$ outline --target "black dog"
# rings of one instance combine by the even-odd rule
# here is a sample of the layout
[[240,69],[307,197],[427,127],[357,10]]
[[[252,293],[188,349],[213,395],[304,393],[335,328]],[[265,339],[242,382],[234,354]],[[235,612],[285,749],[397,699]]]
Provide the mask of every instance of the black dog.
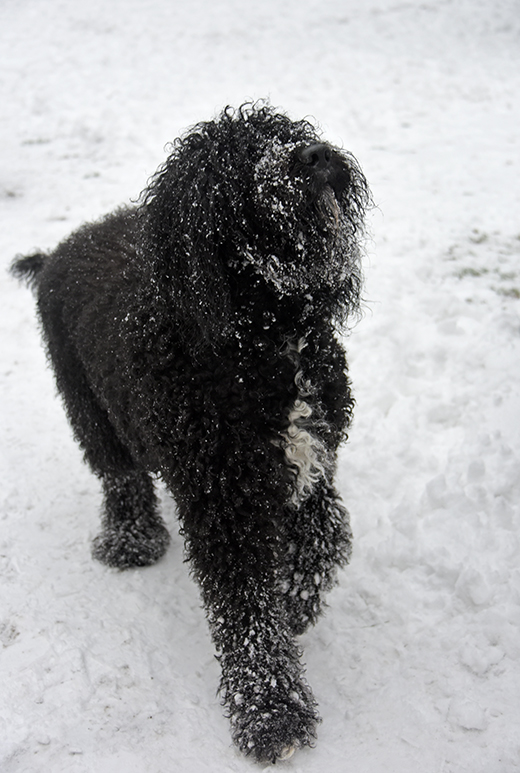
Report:
[[238,747],[262,762],[286,758],[298,747],[312,744],[318,719],[315,700],[305,680],[295,640],[320,615],[323,594],[333,585],[337,568],[349,559],[351,537],[347,515],[333,484],[337,447],[345,437],[353,406],[343,349],[334,335],[359,306],[360,276],[359,260],[364,214],[371,200],[367,184],[353,156],[323,143],[309,122],[294,122],[263,103],[225,110],[217,120],[199,124],[173,145],[171,154],[144,192],[138,206],[120,209],[99,222],[83,226],[49,254],[18,258],[11,271],[36,285],[43,334],[72,428],[93,471],[101,478],[104,491],[103,530],[94,543],[94,557],[119,569],[154,563],[165,552],[170,538],[158,512],[151,474],[160,475],[175,498],[192,570],[199,583],[222,670],[221,691]]

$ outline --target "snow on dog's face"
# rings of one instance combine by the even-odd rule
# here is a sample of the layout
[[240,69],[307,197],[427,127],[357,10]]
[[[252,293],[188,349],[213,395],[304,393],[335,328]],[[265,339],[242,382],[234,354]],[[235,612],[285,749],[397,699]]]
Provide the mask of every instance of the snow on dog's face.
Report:
[[314,134],[303,141],[292,141],[284,144],[276,138],[255,167],[255,189],[254,194],[256,231],[264,233],[266,237],[259,243],[252,240],[248,245],[248,258],[266,280],[274,286],[281,295],[312,294],[318,292],[337,292],[339,288],[348,289],[349,305],[354,306],[358,298],[351,282],[359,280],[359,239],[364,213],[370,198],[366,182],[354,158],[323,142]]
[[307,121],[294,122],[264,103],[244,105],[236,111],[227,107],[216,120],[196,124],[188,134],[173,143],[171,154],[143,194],[143,254],[154,257],[150,268],[157,286],[167,284],[171,303],[186,337],[216,342],[230,331],[232,307],[238,294],[244,301],[249,293],[270,293],[279,299],[308,300],[309,312],[319,310],[341,323],[357,307],[361,282],[359,260],[364,213],[371,199],[366,182],[353,156],[322,142],[314,127]]

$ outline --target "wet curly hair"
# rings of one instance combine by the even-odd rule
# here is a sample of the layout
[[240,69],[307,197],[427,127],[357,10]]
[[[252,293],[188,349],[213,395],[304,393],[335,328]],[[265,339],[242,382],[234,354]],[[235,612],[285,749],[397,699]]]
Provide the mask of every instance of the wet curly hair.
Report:
[[175,499],[188,560],[199,586],[222,671],[220,689],[237,747],[260,762],[287,758],[299,747],[314,744],[319,718],[315,699],[305,679],[296,638],[322,614],[325,594],[351,554],[350,518],[333,483],[338,445],[346,438],[354,405],[344,349],[338,335],[360,306],[363,224],[371,193],[354,156],[327,143],[309,121],[295,121],[263,102],[225,109],[216,119],[196,125],[171,146],[168,158],[149,183],[136,205],[123,207],[97,222],[84,225],[51,251],[18,258],[11,270],[34,286],[45,344],[76,440],[103,487],[102,530],[93,543],[93,557],[120,570],[156,562],[168,548],[169,535],[158,510],[153,477],[160,477]]

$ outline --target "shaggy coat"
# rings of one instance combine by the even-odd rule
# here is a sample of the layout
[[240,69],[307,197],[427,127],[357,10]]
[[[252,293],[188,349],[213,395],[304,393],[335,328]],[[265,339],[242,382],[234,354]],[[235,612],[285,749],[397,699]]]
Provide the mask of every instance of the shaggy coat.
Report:
[[336,335],[359,305],[360,279],[359,257],[364,213],[370,199],[366,182],[353,156],[324,143],[308,121],[295,122],[263,103],[225,110],[216,120],[199,124],[172,145],[170,156],[151,181],[137,206],[122,208],[98,222],[82,226],[51,253],[18,258],[12,272],[34,284],[45,343],[74,435],[104,490],[102,530],[92,546],[95,558],[120,569],[153,563],[164,554],[170,540],[157,508],[152,476],[159,476],[174,496],[192,570],[200,586],[222,671],[221,692],[238,748],[262,762],[286,758],[298,747],[313,744],[318,717],[315,701],[305,678],[295,637],[317,620],[338,568],[348,560],[352,544],[348,517],[333,484],[337,447],[346,437],[353,406],[344,351]]

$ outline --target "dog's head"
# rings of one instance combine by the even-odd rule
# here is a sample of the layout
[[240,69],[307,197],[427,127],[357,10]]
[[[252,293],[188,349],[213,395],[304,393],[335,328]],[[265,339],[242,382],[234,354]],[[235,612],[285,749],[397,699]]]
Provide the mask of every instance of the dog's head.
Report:
[[371,198],[367,183],[354,157],[323,142],[312,125],[306,121],[295,122],[263,103],[245,105],[235,111],[227,107],[216,120],[196,125],[188,134],[173,143],[171,154],[143,194],[141,212],[144,218],[143,257],[151,261],[157,280],[168,285],[173,308],[186,334],[195,342],[215,344],[230,332],[233,307],[262,302],[262,297],[299,304],[303,315],[329,315],[342,323],[358,304],[361,280],[359,261],[364,215]]

